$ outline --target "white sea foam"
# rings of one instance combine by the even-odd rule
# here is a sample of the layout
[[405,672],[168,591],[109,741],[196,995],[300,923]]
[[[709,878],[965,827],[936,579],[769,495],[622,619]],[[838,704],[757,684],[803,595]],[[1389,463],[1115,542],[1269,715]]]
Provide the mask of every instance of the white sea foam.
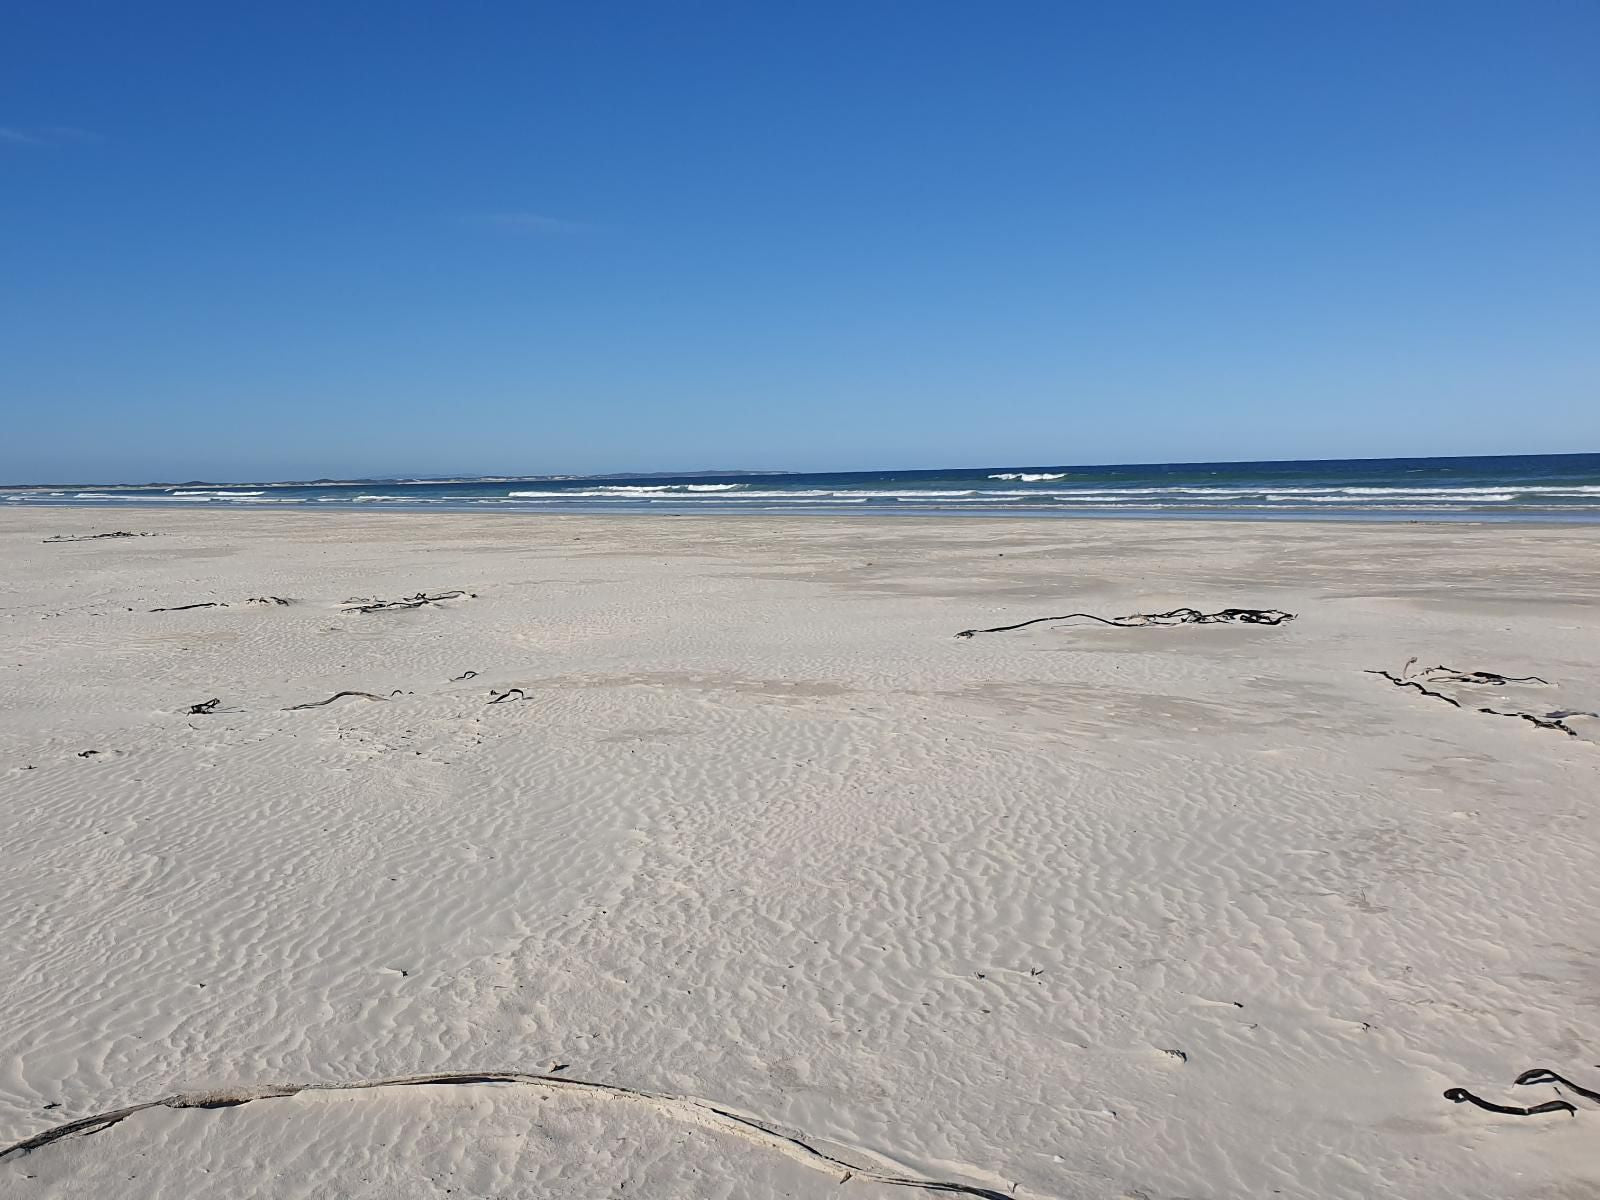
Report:
[[988,479],[1003,481],[1038,482],[1053,482],[1068,478],[1068,473],[1001,473],[989,475]]

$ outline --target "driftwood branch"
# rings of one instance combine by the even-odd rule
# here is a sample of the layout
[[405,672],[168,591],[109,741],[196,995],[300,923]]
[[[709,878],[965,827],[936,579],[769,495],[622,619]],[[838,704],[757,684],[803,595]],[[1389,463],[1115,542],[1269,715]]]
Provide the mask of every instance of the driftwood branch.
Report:
[[[1423,695],[1443,701],[1459,709],[1467,708],[1461,701],[1452,696],[1425,686],[1419,680],[1426,679],[1430,682],[1451,682],[1469,685],[1527,683],[1549,684],[1542,676],[1508,677],[1489,671],[1463,671],[1441,666],[1427,668],[1410,677],[1410,668],[1417,660],[1413,657],[1403,666],[1400,675],[1384,670],[1368,670],[1364,672],[1382,677],[1398,687],[1413,689]],[[1524,720],[1537,727],[1561,732],[1572,737],[1579,737],[1579,733],[1564,722],[1574,716],[1600,717],[1597,713],[1580,710],[1557,710],[1541,714],[1521,711],[1509,711],[1487,706],[1477,706],[1476,711],[1485,714]]]
[[147,532],[136,533],[125,531],[114,531],[105,533],[85,535],[56,535],[42,540],[44,544],[78,542],[105,539],[118,539],[157,536]]
[[1532,1085],[1547,1084],[1560,1085],[1593,1102],[1600,1103],[1600,1093],[1578,1085],[1553,1071],[1545,1068],[1535,1068],[1522,1073],[1514,1081],[1514,1085]]
[[1363,672],[1383,677],[1397,687],[1412,688],[1424,695],[1438,699],[1458,708],[1462,707],[1459,701],[1443,693],[1432,690],[1413,680],[1401,677],[1385,670],[1367,670]]
[[500,693],[495,693],[491,688],[489,704],[496,704],[512,700],[514,693],[517,700],[527,700],[526,692],[519,687],[511,687]]
[[245,603],[253,604],[286,606],[291,605],[296,602],[292,599],[275,596],[266,596],[262,597],[251,597]]
[[1478,670],[1464,672],[1450,667],[1440,665],[1427,668],[1417,673],[1418,677],[1425,677],[1438,682],[1449,682],[1473,685],[1484,685],[1499,686],[1528,683],[1546,685],[1551,682],[1539,676],[1510,677],[1494,672]]
[[1565,719],[1572,716],[1595,716],[1600,715],[1591,712],[1562,710],[1555,711],[1541,715],[1525,712],[1505,711],[1483,706],[1477,710],[1482,713],[1520,719],[1529,722],[1537,727],[1559,731],[1573,737],[1579,737],[1578,733],[1564,723]]
[[972,638],[975,634],[1013,631],[1037,624],[1083,618],[1116,628],[1135,628],[1189,624],[1237,623],[1245,624],[1279,625],[1295,618],[1295,614],[1277,610],[1230,608],[1208,613],[1185,607],[1162,613],[1132,615],[1111,618],[1080,612],[1037,618],[1010,625],[960,631],[955,636],[959,638]]
[[1565,1112],[1574,1117],[1577,1113],[1576,1107],[1563,1100],[1553,1100],[1529,1107],[1502,1105],[1485,1100],[1465,1089],[1457,1087],[1446,1090],[1443,1094],[1444,1098],[1458,1104],[1469,1103],[1487,1111],[1508,1115],[1529,1116],[1552,1112]]
[[225,602],[201,602],[176,606],[155,608],[148,610],[153,613],[160,612],[173,612],[214,607],[229,607]]
[[463,681],[477,677],[479,673],[474,670],[466,670],[463,674],[451,678],[451,682]]
[[343,690],[323,700],[298,704],[288,707],[283,711],[294,711],[326,706],[344,697],[357,697],[380,702],[386,701],[390,698],[368,692],[351,690]]
[[423,592],[393,600],[380,600],[368,598],[354,598],[344,602],[344,611],[351,612],[370,613],[418,608],[427,605],[435,605],[447,600],[459,598],[476,598],[474,594],[459,589],[435,594],[430,594]]
[[214,698],[190,706],[186,712],[190,715],[208,715],[214,713],[220,703],[220,698]]
[[[1015,1200],[1014,1189],[1005,1191],[962,1182],[902,1174],[889,1162],[885,1167],[861,1165],[824,1150],[799,1134],[784,1132],[772,1123],[695,1096],[650,1091],[556,1074],[565,1064],[548,1073],[496,1072],[432,1074],[326,1083],[279,1084],[229,1090],[175,1094],[62,1123],[0,1148],[0,1160],[37,1151],[63,1139],[100,1133],[139,1113],[156,1108],[182,1109],[217,1109],[240,1106],[260,1100],[292,1097],[304,1092],[354,1092],[388,1087],[502,1085],[536,1086],[559,1092],[583,1093],[618,1102],[639,1103],[668,1118],[697,1125],[710,1125],[787,1156],[809,1168],[885,1186],[994,1200]],[[866,1158],[867,1151],[853,1157]]]

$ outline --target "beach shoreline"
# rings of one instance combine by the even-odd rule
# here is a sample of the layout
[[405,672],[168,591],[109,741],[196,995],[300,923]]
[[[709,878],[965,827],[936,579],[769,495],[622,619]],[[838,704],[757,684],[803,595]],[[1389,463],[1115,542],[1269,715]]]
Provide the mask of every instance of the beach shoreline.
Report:
[[[548,1194],[601,1176],[659,1195],[758,1186],[831,1196],[839,1177],[737,1128],[697,1124],[709,1103],[861,1168],[860,1194],[900,1194],[892,1175],[1026,1196],[1546,1197],[1600,1186],[1591,1133],[1600,1111],[1515,1118],[1444,1100],[1454,1086],[1508,1105],[1550,1100],[1552,1088],[1510,1086],[1523,1069],[1546,1066],[1598,1088],[1585,1022],[1599,978],[1589,948],[1600,895],[1600,717],[1564,717],[1570,733],[1511,716],[1600,711],[1600,526],[1527,522],[986,518],[546,513],[511,523],[452,512],[2,507],[0,772],[9,830],[0,854],[1,1147],[59,1123],[168,1095],[467,1071],[547,1074],[654,1097],[626,1108],[583,1088],[323,1091],[217,1111],[158,1108],[0,1162],[6,1194],[136,1196],[218,1189],[271,1196],[348,1169],[409,1194],[441,1179],[444,1135],[467,1193]],[[955,634],[1079,611],[1112,618],[1181,607],[1283,609],[1285,624],[1123,629],[1070,620],[962,639]],[[1463,684],[1410,673],[1437,665],[1501,678]]]

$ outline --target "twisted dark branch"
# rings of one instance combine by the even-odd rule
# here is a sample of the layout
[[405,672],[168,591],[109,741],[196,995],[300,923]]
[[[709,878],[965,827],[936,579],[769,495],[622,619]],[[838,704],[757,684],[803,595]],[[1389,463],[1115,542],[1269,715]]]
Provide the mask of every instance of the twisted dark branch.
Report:
[[512,700],[514,693],[517,700],[527,700],[526,692],[518,687],[511,687],[500,693],[495,693],[491,688],[489,704],[496,704]]
[[1487,1101],[1462,1088],[1450,1088],[1443,1093],[1444,1098],[1458,1104],[1463,1102],[1470,1103],[1487,1111],[1508,1115],[1529,1116],[1552,1112],[1566,1112],[1573,1117],[1578,1113],[1574,1106],[1563,1100],[1553,1100],[1529,1107],[1508,1106]]
[[[1496,684],[1534,682],[1544,684],[1549,682],[1539,677],[1506,677],[1493,672],[1479,671],[1461,672],[1449,667],[1438,666],[1424,669],[1414,678],[1406,677],[1414,658],[1408,660],[1399,675],[1385,670],[1368,670],[1364,672],[1382,677],[1398,687],[1413,689],[1426,696],[1441,700],[1459,709],[1465,706],[1456,698],[1423,685],[1418,679],[1427,679],[1431,682],[1451,682],[1467,684],[1485,683]],[[1481,705],[1475,710],[1481,713],[1524,720],[1537,727],[1561,732],[1572,737],[1579,737],[1578,732],[1565,724],[1565,719],[1574,716],[1600,716],[1599,714],[1578,710],[1558,710],[1542,714],[1503,710]]]
[[489,1072],[418,1075],[334,1083],[293,1084],[222,1092],[181,1093],[68,1122],[0,1148],[0,1159],[36,1151],[62,1139],[99,1133],[140,1112],[159,1107],[216,1109],[234,1107],[265,1099],[287,1098],[309,1091],[356,1091],[387,1087],[507,1084],[586,1092],[621,1101],[639,1101],[673,1117],[724,1130],[779,1151],[812,1168],[885,1185],[993,1200],[1016,1200],[1013,1193],[953,1181],[926,1179],[858,1165],[823,1151],[801,1137],[781,1131],[763,1121],[696,1097],[659,1093],[541,1073]]
[[214,607],[229,607],[225,602],[200,602],[176,606],[155,608],[148,610],[153,613],[160,612],[173,612]]
[[1560,1085],[1589,1100],[1600,1103],[1600,1093],[1578,1085],[1553,1071],[1545,1068],[1536,1068],[1525,1071],[1514,1080],[1514,1085],[1527,1085],[1550,1084]]
[[386,701],[388,697],[379,696],[368,692],[349,690],[345,690],[336,693],[326,699],[319,701],[303,703],[287,707],[284,711],[294,711],[326,706],[344,697],[357,697],[375,701]]
[[1385,670],[1368,670],[1363,672],[1384,677],[1397,687],[1412,688],[1424,695],[1439,699],[1457,708],[1462,707],[1459,701],[1443,693],[1432,690],[1413,680],[1403,678]]
[[43,539],[43,544],[79,542],[104,539],[118,539],[157,536],[147,532],[136,533],[125,531],[114,531],[105,533],[86,535],[56,535]]
[[395,600],[375,600],[363,598],[357,598],[346,601],[344,607],[347,612],[370,613],[418,608],[427,605],[434,605],[446,600],[465,597],[474,599],[476,595],[460,590],[453,590],[435,594],[422,592]]
[[1279,625],[1296,618],[1294,614],[1278,610],[1230,608],[1208,613],[1185,607],[1157,614],[1135,614],[1111,618],[1080,612],[1039,618],[1004,626],[959,631],[955,636],[959,638],[972,638],[975,634],[1013,631],[1037,624],[1083,618],[1116,628],[1134,628],[1188,624],[1239,623],[1244,624]]
[[1515,677],[1508,677],[1495,672],[1478,670],[1463,672],[1451,667],[1439,665],[1418,672],[1419,677],[1425,677],[1437,682],[1449,682],[1473,685],[1485,685],[1500,686],[1519,683],[1533,683],[1547,685],[1551,682],[1539,676]]
[[1522,712],[1510,712],[1482,706],[1478,711],[1487,714],[1521,719],[1538,727],[1562,732],[1572,737],[1579,737],[1578,733],[1564,723],[1564,718],[1576,715],[1592,716],[1597,714],[1576,712],[1552,712],[1544,715]]

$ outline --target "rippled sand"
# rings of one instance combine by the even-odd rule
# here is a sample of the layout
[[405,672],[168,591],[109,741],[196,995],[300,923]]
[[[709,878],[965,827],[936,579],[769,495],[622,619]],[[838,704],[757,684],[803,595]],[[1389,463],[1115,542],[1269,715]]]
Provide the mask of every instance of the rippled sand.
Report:
[[[1600,711],[1600,529],[1040,521],[589,517],[38,510],[0,513],[0,815],[0,1147],[82,1117],[184,1093],[101,1129],[0,1158],[4,1196],[906,1196],[905,1179],[1021,1197],[1575,1197],[1600,1189],[1600,1108],[1574,1096],[1579,1115],[1500,1116],[1441,1098],[1454,1085],[1499,1103],[1537,1104],[1555,1089],[1508,1086],[1525,1067],[1548,1066],[1600,1091],[1595,940],[1600,894],[1600,718],[1563,718],[1576,735],[1489,713]],[[1177,607],[1280,607],[1300,615],[1283,627],[1034,627],[958,641],[955,631],[1080,610],[1112,615]],[[1551,682],[1437,687],[1461,707],[1367,673],[1419,660]],[[268,1094],[274,1085],[334,1084],[440,1072],[521,1072],[546,1078]],[[459,590],[470,594],[394,612],[346,612],[342,601]],[[44,544],[44,537],[115,528],[158,536]]]

